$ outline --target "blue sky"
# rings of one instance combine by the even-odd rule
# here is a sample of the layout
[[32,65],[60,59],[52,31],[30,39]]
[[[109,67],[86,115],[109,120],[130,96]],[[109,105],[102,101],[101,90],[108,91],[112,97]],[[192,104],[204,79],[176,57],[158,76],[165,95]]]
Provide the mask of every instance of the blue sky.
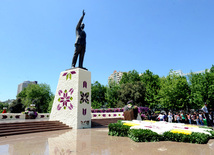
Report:
[[56,89],[60,72],[70,68],[74,51],[75,33],[75,28],[78,21],[82,14],[84,8],[86,13],[84,20],[87,37],[87,44],[84,65],[92,73],[92,83],[97,81],[106,86],[108,77],[114,70],[127,72],[134,69],[141,73],[148,69],[159,76],[168,76],[170,69],[177,70],[181,69],[185,73],[203,70],[211,67],[214,62],[214,12],[213,8],[214,4],[214,0],[133,0],[110,0],[106,1],[102,0],[41,0],[1,0],[0,3],[0,69],[0,101],[16,98],[17,89],[18,85],[24,81],[36,81],[50,85],[52,92],[55,94]]

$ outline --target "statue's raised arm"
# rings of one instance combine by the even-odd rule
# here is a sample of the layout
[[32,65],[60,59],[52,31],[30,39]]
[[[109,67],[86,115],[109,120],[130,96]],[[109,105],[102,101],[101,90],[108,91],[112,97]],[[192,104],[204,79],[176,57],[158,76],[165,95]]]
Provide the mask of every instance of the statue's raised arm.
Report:
[[76,29],[77,31],[80,27],[82,22],[85,15],[85,13],[83,9],[83,14],[80,19],[76,27]]

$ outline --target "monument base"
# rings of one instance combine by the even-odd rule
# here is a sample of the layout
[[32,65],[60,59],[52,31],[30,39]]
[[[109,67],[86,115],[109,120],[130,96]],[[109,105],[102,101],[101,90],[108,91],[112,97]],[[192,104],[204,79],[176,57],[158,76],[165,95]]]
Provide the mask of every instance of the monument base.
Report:
[[88,71],[84,69],[80,68],[73,68],[68,70],[61,72],[53,104],[50,116],[50,121],[53,120],[57,120],[75,129],[86,128],[90,128],[91,126],[91,73]]

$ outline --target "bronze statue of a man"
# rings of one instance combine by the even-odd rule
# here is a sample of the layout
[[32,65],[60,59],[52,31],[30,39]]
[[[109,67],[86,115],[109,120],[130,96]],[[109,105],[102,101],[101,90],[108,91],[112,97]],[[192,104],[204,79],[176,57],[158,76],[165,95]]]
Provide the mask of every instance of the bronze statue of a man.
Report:
[[75,67],[78,56],[79,56],[79,68],[83,68],[83,61],[85,52],[86,44],[86,34],[84,30],[83,30],[85,25],[82,22],[85,15],[85,13],[83,9],[83,14],[80,19],[76,27],[76,36],[75,49],[73,58],[72,63],[72,68],[74,68]]

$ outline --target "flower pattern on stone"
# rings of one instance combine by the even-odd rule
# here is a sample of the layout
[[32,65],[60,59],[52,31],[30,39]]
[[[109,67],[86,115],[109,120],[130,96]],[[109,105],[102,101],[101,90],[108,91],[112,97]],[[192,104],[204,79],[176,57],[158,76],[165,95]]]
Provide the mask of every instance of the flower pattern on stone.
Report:
[[62,107],[60,103],[59,105],[58,103],[57,110],[61,110],[61,108],[66,109],[68,106],[68,109],[72,110],[73,109],[73,105],[70,103],[73,99],[73,97],[71,97],[72,94],[74,90],[72,87],[69,91],[65,90],[64,92],[61,90],[58,91],[59,96],[62,96],[58,98],[58,102],[62,103]]
[[81,125],[89,125],[89,120],[84,120],[86,121],[81,121]]
[[81,95],[80,104],[81,104],[85,102],[85,103],[89,104],[89,98],[88,100],[89,94],[89,92],[83,93],[81,90],[80,92],[80,97]]
[[76,72],[74,71],[70,71],[72,72],[66,72],[61,76],[66,76],[66,80],[70,79],[71,81],[72,75],[72,74],[76,74]]

